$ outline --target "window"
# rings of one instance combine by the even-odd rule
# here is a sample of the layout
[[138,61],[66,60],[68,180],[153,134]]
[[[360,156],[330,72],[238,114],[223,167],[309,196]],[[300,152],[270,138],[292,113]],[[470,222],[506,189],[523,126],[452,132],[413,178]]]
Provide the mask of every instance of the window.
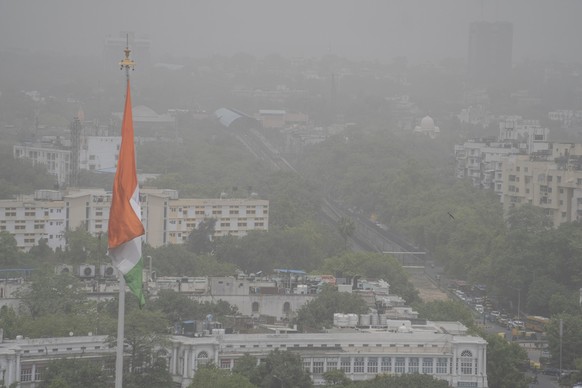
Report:
[[417,357],[410,357],[409,360],[409,365],[408,372],[411,373],[418,373],[419,371],[419,358]]
[[259,312],[259,303],[257,302],[253,302],[252,305],[252,312],[255,313]]
[[403,357],[396,357],[395,359],[394,368],[394,372],[397,373],[404,373],[405,371],[405,358]]
[[460,361],[461,373],[466,375],[474,373],[473,372],[473,356],[471,351],[467,350],[466,350],[461,353]]
[[340,369],[345,373],[351,373],[351,359],[348,357],[342,357],[340,361]]
[[364,371],[364,358],[362,357],[356,357],[354,358],[353,371],[355,373],[363,373]]
[[437,358],[436,367],[436,373],[439,374],[446,374],[447,372],[447,358]]
[[367,368],[367,372],[370,373],[374,373],[374,374],[378,373],[378,358],[376,357],[369,357],[368,359]]
[[204,351],[200,351],[202,352],[198,353],[196,361],[197,361],[197,365],[206,365],[208,362],[208,353]]
[[331,358],[326,360],[326,370],[328,371],[332,370],[336,370],[338,367],[338,360],[335,358]]
[[391,372],[392,361],[391,357],[382,357],[381,360],[380,371],[383,372]]
[[324,361],[322,360],[314,360],[313,363],[313,368],[312,373],[316,374],[320,374],[324,372]]
[[290,302],[285,302],[283,305],[283,313],[285,314],[289,314],[291,311]]
[[422,369],[422,373],[427,374],[432,374],[433,372],[433,359],[431,358],[423,358]]
[[43,378],[44,372],[44,368],[40,367],[37,366],[35,370],[35,376],[34,380],[37,381],[41,381]]
[[26,367],[22,367],[21,372],[20,382],[25,382],[32,381],[32,368]]

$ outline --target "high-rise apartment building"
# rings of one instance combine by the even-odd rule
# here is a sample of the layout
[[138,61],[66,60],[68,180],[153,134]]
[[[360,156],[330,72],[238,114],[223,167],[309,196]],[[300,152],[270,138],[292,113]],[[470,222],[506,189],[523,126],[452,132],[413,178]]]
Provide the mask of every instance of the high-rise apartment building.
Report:
[[513,25],[508,22],[489,22],[482,21],[470,23],[469,31],[468,74],[470,83],[474,86],[488,86],[498,84],[504,82],[510,75],[512,64],[513,32]]

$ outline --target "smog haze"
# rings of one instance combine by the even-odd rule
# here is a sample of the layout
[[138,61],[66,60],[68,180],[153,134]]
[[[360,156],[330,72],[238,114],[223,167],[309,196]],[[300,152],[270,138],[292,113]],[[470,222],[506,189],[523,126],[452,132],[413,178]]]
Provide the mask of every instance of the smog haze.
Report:
[[578,39],[582,29],[578,19],[582,12],[582,2],[570,0],[549,1],[539,0],[478,1],[474,0],[298,0],[293,1],[271,0],[173,0],[166,2],[151,0],[98,1],[76,0],[39,1],[35,0],[14,1],[2,0],[0,4],[0,50],[18,49],[52,51],[58,53],[100,57],[106,39],[127,30],[150,38],[153,60],[160,61],[183,57],[204,57],[215,54],[230,55],[241,52],[262,56],[274,53],[290,57],[312,57],[330,53],[349,58],[386,60],[404,56],[415,62],[448,58],[464,58],[467,52],[468,28],[470,21],[512,21],[514,29],[513,60],[532,59],[580,60],[582,56]]

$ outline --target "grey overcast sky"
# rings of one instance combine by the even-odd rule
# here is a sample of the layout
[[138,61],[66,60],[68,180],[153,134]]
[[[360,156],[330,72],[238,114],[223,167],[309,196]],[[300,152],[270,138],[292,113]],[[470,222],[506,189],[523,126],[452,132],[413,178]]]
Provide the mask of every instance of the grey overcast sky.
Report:
[[582,14],[582,0],[205,0],[0,0],[0,49],[17,48],[101,56],[105,37],[118,35],[120,31],[131,31],[149,36],[154,60],[161,61],[173,56],[204,57],[214,54],[231,55],[240,51],[259,56],[276,53],[286,56],[320,56],[329,52],[349,58],[389,60],[397,56],[407,56],[411,62],[436,61],[446,57],[466,58],[468,43],[468,24],[477,20],[514,22],[514,63],[524,58],[580,61],[582,57],[582,25],[579,21]]

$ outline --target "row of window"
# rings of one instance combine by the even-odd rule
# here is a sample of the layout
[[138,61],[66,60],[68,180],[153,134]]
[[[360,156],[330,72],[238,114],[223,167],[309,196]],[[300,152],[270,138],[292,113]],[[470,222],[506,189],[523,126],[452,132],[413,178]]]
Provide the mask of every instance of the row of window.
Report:
[[[368,374],[387,373],[395,373],[399,374],[403,373],[444,374],[452,374],[453,365],[448,357],[394,357],[390,356],[378,357],[367,357],[358,356],[354,357],[335,357],[303,358],[303,364],[305,369],[312,374],[322,374],[328,371],[339,369],[347,374],[370,373]],[[460,374],[467,375],[471,375],[476,373],[477,360],[473,359],[470,351],[464,351],[460,359],[457,360],[457,369]],[[237,359],[233,358],[221,358],[219,362],[220,369],[231,369],[236,365]],[[208,358],[207,352],[201,352],[197,358],[198,364]]]

